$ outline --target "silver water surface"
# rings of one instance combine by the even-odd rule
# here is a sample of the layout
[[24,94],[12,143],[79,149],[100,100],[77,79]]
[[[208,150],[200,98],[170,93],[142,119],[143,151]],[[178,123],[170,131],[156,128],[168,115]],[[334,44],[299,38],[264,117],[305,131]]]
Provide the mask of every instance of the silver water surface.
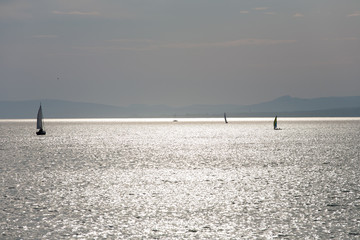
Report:
[[35,122],[31,120],[0,120],[0,239],[114,238],[119,239],[180,239],[184,238],[213,239],[291,239],[295,238],[302,239],[347,239],[360,238],[360,161],[359,156],[360,118],[290,118],[278,120],[281,131],[272,131],[272,119],[229,119],[230,123],[225,125],[220,119],[181,119],[176,124],[170,119],[138,119],[46,120],[47,136],[35,136]]

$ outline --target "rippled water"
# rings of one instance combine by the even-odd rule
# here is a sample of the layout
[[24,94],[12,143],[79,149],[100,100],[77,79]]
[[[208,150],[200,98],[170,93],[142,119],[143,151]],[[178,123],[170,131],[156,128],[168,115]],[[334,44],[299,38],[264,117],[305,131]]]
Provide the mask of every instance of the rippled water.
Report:
[[47,136],[35,136],[34,120],[0,120],[0,239],[114,238],[119,239],[301,239],[355,239],[360,237],[360,118],[279,118],[280,131],[272,131],[272,119],[229,119],[230,123],[225,125],[221,119],[180,119],[176,124],[170,119],[114,119],[46,120]]

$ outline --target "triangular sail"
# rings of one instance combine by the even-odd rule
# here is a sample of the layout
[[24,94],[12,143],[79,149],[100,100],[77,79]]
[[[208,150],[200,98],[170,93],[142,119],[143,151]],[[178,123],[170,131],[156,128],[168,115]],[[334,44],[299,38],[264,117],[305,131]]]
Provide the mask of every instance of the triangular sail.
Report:
[[274,129],[278,128],[277,127],[277,115],[274,120],[273,126],[274,124]]
[[40,105],[37,116],[37,129],[43,129],[43,118],[42,109],[41,105]]

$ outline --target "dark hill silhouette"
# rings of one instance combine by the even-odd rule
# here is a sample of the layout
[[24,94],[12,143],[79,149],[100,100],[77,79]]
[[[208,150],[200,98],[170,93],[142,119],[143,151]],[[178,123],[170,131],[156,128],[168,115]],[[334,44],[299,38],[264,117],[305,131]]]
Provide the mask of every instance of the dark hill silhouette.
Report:
[[91,118],[114,117],[172,117],[175,115],[178,117],[221,117],[225,111],[229,117],[273,116],[275,114],[286,116],[360,116],[360,96],[344,97],[334,97],[307,99],[295,98],[288,96],[284,96],[268,102],[250,105],[194,105],[182,107],[172,107],[164,105],[132,105],[124,107],[90,103],[86,103],[57,100],[42,100],[20,101],[0,101],[0,118],[4,119],[19,118],[35,118],[39,104],[42,103],[45,118]]

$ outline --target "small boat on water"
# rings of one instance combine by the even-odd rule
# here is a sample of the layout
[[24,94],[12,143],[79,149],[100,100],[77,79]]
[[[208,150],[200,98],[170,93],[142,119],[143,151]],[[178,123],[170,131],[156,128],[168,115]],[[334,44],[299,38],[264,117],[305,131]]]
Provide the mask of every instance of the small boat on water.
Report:
[[224,113],[224,120],[227,125],[228,122],[226,117],[226,113]]
[[281,130],[281,128],[278,128],[277,125],[277,116],[276,116],[273,123],[274,129],[275,130]]
[[38,135],[45,135],[46,133],[46,131],[44,129],[43,117],[42,108],[41,103],[37,114],[37,121],[36,128],[39,130],[35,133]]
[[179,121],[176,119],[177,115],[175,114],[174,113],[174,118],[173,122],[175,123]]

